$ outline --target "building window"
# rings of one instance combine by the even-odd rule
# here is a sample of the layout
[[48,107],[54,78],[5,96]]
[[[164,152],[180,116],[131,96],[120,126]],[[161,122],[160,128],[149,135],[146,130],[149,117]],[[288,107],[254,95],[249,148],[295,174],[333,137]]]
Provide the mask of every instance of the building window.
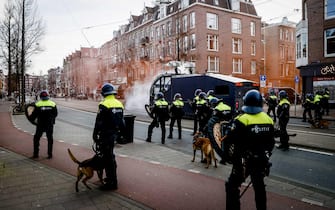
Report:
[[185,15],[183,17],[183,32],[187,32],[188,23],[188,19],[186,18],[189,16]]
[[236,18],[232,18],[231,20],[232,28],[232,33],[241,34],[242,32],[241,20]]
[[210,29],[217,30],[218,28],[218,15],[211,13],[207,13],[207,28]]
[[251,55],[255,56],[256,54],[256,42],[255,41],[251,41]]
[[187,53],[188,49],[188,38],[186,35],[183,40],[183,52],[186,53]]
[[250,34],[251,36],[255,36],[255,35],[256,31],[255,33],[256,29],[256,23],[253,21],[251,21],[250,24]]
[[215,6],[219,5],[219,0],[214,0],[214,5],[217,5]]
[[156,27],[156,40],[159,40],[161,38],[160,35],[160,27]]
[[251,67],[250,65],[251,70],[251,74],[254,75],[256,74],[256,61],[251,61]]
[[279,31],[280,35],[279,33],[280,40],[283,40],[283,30],[281,28]]
[[207,35],[207,47],[208,45],[207,49],[213,51],[218,51],[218,36],[216,35]]
[[190,28],[192,28],[190,29],[195,28],[195,12],[191,12],[190,15],[189,19],[190,23]]
[[334,57],[335,55],[335,28],[333,28],[325,30],[325,48],[324,46],[325,52],[325,57]]
[[335,1],[333,0],[326,0],[324,1],[325,7],[324,6],[325,10],[325,19],[327,19],[334,18],[335,16]]
[[242,39],[237,38],[233,38],[232,41],[232,53],[237,54],[242,54]]
[[233,73],[242,74],[242,59],[238,58],[233,58]]
[[181,30],[180,32],[180,20],[178,17],[175,22],[176,30],[176,34],[180,34]]
[[196,47],[196,36],[197,35],[193,34],[191,36],[191,49],[195,49]]
[[215,73],[219,72],[219,58],[217,57],[208,56],[208,72],[217,72]]
[[162,37],[164,38],[166,35],[166,27],[164,23],[162,26],[161,24],[161,29]]
[[170,36],[172,35],[172,24],[170,20],[167,24],[167,35]]

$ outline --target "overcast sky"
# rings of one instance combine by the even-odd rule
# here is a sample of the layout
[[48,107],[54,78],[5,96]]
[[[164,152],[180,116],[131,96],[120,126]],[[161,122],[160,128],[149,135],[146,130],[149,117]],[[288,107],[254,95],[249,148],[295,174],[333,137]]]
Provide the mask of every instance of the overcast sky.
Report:
[[[45,51],[31,58],[32,66],[27,71],[34,74],[47,73],[47,70],[58,66],[62,67],[64,58],[82,47],[99,47],[106,42],[112,39],[114,29],[118,30],[120,25],[127,23],[130,15],[140,15],[144,6],[152,6],[152,0],[60,0],[36,0],[39,14],[46,24],[46,34],[43,40],[40,44]],[[298,22],[301,18],[301,0],[253,0],[258,14],[264,21],[271,22],[280,22],[283,17],[287,16],[290,21]],[[3,5],[8,0],[0,0],[0,14],[3,14]],[[299,8],[299,13],[294,10]]]

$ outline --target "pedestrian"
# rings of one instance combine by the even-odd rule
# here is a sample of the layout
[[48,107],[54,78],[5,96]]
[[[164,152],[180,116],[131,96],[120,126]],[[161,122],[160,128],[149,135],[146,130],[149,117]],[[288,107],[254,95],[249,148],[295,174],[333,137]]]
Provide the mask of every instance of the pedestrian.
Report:
[[271,164],[269,161],[275,142],[274,137],[274,122],[262,109],[263,99],[258,90],[249,90],[244,97],[244,104],[242,108],[243,113],[237,116],[233,121],[232,128],[231,130],[224,139],[224,141],[229,141],[235,146],[231,158],[232,168],[231,173],[225,185],[226,187],[226,210],[240,210],[240,189],[241,185],[249,175],[254,189],[256,208],[258,210],[265,210],[267,207],[267,201],[264,178],[269,175],[269,171]]
[[154,127],[161,127],[161,132],[162,134],[161,139],[161,143],[164,144],[165,144],[165,137],[166,133],[165,122],[169,120],[168,104],[169,103],[165,100],[164,95],[162,92],[158,92],[156,95],[156,100],[153,105],[152,109],[153,119],[151,123],[148,128],[148,132],[146,141],[148,142],[152,142],[151,141],[152,134]]
[[36,131],[35,132],[33,139],[34,150],[33,153],[33,158],[37,158],[39,157],[39,153],[40,139],[44,132],[46,133],[48,144],[47,149],[48,159],[51,159],[53,155],[53,132],[56,116],[57,118],[58,113],[56,105],[56,103],[51,100],[50,100],[48,91],[46,90],[42,90],[39,95],[40,99],[40,100],[35,103],[35,108],[31,116],[32,120],[37,119]]
[[277,148],[285,151],[289,149],[289,143],[288,145],[289,140],[289,136],[287,132],[287,125],[289,121],[290,113],[290,102],[288,101],[288,97],[286,92],[285,90],[281,90],[279,93],[280,102],[277,108],[277,115],[279,120],[280,136],[280,144]]
[[307,118],[307,116],[306,116],[308,113],[309,121],[310,122],[314,121],[313,120],[311,111],[313,107],[313,104],[314,98],[313,94],[309,93],[307,94],[306,94],[305,98],[302,104],[303,108],[304,108],[303,115],[303,120],[301,121],[306,122]]
[[116,98],[117,91],[113,85],[109,83],[105,83],[102,87],[101,94],[104,98],[99,104],[93,132],[93,139],[96,144],[99,145],[99,151],[102,156],[102,160],[105,167],[105,173],[106,177],[104,180],[104,184],[100,187],[102,191],[103,190],[115,190],[118,188],[117,173],[117,165],[114,152],[114,145],[116,140],[125,132],[124,115],[124,107],[122,103],[118,100]]
[[278,100],[276,95],[273,89],[271,89],[269,94],[271,94],[267,97],[266,101],[268,106],[268,110],[267,113],[270,117],[271,111],[273,115],[273,119],[275,123],[276,121],[276,110],[275,110],[278,104]]
[[170,122],[170,126],[168,138],[171,139],[173,138],[173,128],[176,120],[177,123],[178,131],[178,139],[181,139],[182,137],[182,133],[181,122],[182,118],[184,115],[184,109],[183,111],[184,103],[182,97],[180,93],[176,93],[174,96],[174,101],[173,101],[169,110],[171,118]]
[[199,95],[199,99],[196,103],[196,116],[198,120],[199,124],[199,132],[200,132],[204,133],[205,131],[204,129],[207,124],[209,119],[211,115],[211,110],[209,106],[206,98],[206,94],[205,92],[201,92]]
[[198,105],[196,105],[199,100],[199,94],[203,91],[200,89],[196,89],[194,93],[194,97],[193,100],[190,105],[191,105],[194,115],[194,119],[193,117],[194,123],[194,127],[192,135],[196,135],[195,134],[198,130],[198,122],[199,124],[198,118],[196,112],[197,111],[196,106]]

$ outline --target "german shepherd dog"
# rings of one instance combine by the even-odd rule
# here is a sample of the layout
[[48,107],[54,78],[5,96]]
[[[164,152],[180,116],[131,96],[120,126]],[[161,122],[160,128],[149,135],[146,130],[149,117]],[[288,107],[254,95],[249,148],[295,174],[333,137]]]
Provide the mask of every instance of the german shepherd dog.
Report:
[[87,188],[90,189],[92,188],[88,186],[87,181],[93,177],[94,173],[94,171],[96,171],[99,179],[102,184],[104,184],[103,179],[103,173],[104,165],[100,156],[96,155],[89,159],[87,159],[81,162],[76,159],[72,153],[70,149],[68,149],[68,152],[70,157],[74,162],[78,164],[77,173],[77,179],[75,187],[77,193],[79,191],[78,187],[78,183],[85,175],[85,177],[82,181]]
[[192,162],[196,161],[195,160],[196,149],[197,150],[201,150],[201,160],[203,160],[203,155],[204,153],[207,163],[205,167],[205,168],[209,168],[209,166],[211,162],[211,160],[214,160],[215,168],[217,168],[217,159],[215,158],[215,154],[212,146],[211,145],[210,141],[208,138],[202,137],[200,132],[198,132],[194,135],[193,140],[193,157]]

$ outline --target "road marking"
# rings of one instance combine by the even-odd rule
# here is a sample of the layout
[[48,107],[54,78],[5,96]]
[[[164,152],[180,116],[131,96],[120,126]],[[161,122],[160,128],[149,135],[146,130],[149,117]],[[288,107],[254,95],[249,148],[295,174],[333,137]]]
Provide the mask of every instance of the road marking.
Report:
[[316,201],[310,199],[304,198],[302,198],[301,201],[307,203],[314,205],[320,206],[324,206],[322,202]]
[[117,156],[122,157],[130,157],[128,155],[120,154]]
[[64,143],[66,141],[62,140],[57,140],[60,142]]
[[[293,149],[301,151],[313,153],[318,154],[330,156],[334,156],[335,154],[333,153],[326,152],[315,150],[305,148],[294,146],[289,146],[290,149]],[[277,142],[275,145],[276,147],[280,145]]]
[[75,143],[73,143],[70,145],[79,146],[79,144]]
[[324,152],[315,150],[302,148],[296,147],[291,147],[297,150],[308,152],[319,154],[331,156],[335,156],[334,155],[333,153]]
[[150,163],[160,165],[158,164],[162,164],[160,162],[156,161],[149,161]]
[[199,174],[200,172],[201,171],[191,169],[187,170],[190,172]]
[[289,131],[300,133],[304,133],[316,135],[330,136],[332,136],[330,137],[335,136],[335,134],[327,133],[316,132],[310,131],[295,130],[293,129],[286,129]]

